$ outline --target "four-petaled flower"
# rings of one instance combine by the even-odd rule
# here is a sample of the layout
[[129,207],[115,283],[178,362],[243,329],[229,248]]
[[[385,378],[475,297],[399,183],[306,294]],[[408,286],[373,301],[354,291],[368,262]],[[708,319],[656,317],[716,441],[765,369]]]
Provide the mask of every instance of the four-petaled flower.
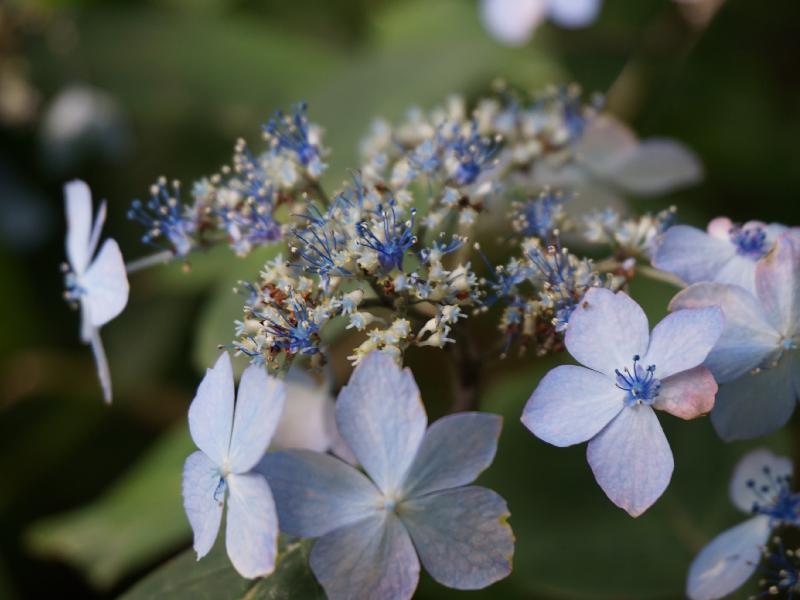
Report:
[[712,423],[720,436],[726,440],[752,438],[771,432],[785,424],[793,412],[800,392],[800,351],[800,245],[793,234],[787,233],[780,237],[771,253],[759,261],[755,268],[754,294],[738,286],[713,283],[701,283],[693,285],[679,293],[670,304],[671,309],[695,308],[712,305],[720,306],[724,312],[726,325],[723,334],[705,362],[721,385],[716,405],[711,414]]
[[666,231],[657,246],[652,260],[655,267],[674,274],[688,284],[703,282],[713,282],[739,285],[751,292],[754,288],[756,263],[772,249],[778,237],[790,231],[788,227],[777,223],[769,224],[752,221],[737,226],[729,218],[719,217],[709,222],[706,232],[690,226],[682,225],[673,226]]
[[81,312],[81,340],[92,347],[105,402],[111,403],[112,395],[110,372],[99,332],[100,327],[112,320],[123,311],[128,301],[129,289],[125,264],[117,242],[108,238],[95,256],[106,214],[106,202],[101,203],[93,224],[91,191],[85,181],[75,180],[65,185],[65,202],[67,226],[66,247],[68,267],[65,271],[66,300],[79,304]]
[[722,333],[724,322],[718,307],[674,312],[658,324],[650,336],[647,318],[639,305],[623,292],[615,293],[603,288],[593,288],[588,291],[570,318],[565,339],[567,351],[584,366],[566,365],[556,367],[542,379],[524,409],[522,421],[533,433],[546,442],[562,447],[588,441],[587,458],[598,483],[612,501],[633,516],[641,515],[667,488],[674,466],[672,452],[653,409],[664,410],[683,419],[691,419],[711,411],[717,386],[710,372],[701,365]]
[[217,537],[226,496],[229,504],[226,523],[226,548],[233,565],[242,576],[250,578],[267,575],[274,571],[277,548],[278,521],[270,488],[263,476],[252,470],[264,454],[281,416],[284,403],[285,389],[283,383],[267,375],[263,367],[251,365],[242,374],[234,409],[234,379],[229,355],[225,352],[207,372],[189,409],[189,425],[192,437],[200,449],[189,456],[184,465],[182,486],[185,510],[194,533],[194,547],[199,560],[211,550]]
[[772,531],[781,526],[800,526],[800,495],[792,491],[791,480],[793,465],[789,459],[778,457],[763,448],[748,453],[736,466],[730,486],[730,497],[735,507],[754,516],[742,523],[721,533],[702,549],[693,561],[689,571],[686,588],[687,596],[692,600],[713,600],[730,594],[746,582],[759,564],[762,550]]
[[274,492],[282,531],[300,537],[318,537],[310,556],[310,566],[331,600],[360,598],[397,600],[410,599],[416,589],[421,561],[433,578],[447,586],[460,589],[480,589],[510,574],[514,544],[505,501],[490,489],[468,485],[492,462],[501,425],[499,416],[477,413],[461,413],[442,418],[426,430],[427,418],[412,372],[398,368],[391,356],[375,350],[362,360],[336,402],[336,418],[340,433],[367,474],[329,455],[302,450],[268,453],[258,468],[267,477]]

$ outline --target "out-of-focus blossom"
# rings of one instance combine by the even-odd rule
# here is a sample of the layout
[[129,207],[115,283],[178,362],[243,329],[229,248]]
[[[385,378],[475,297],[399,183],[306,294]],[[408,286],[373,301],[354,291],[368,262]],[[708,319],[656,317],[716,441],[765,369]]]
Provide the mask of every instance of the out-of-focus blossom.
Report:
[[588,26],[596,19],[602,4],[601,0],[481,0],[481,13],[484,25],[491,35],[500,42],[508,45],[517,46],[525,44],[530,40],[538,26],[548,19],[562,27],[571,29]]
[[[731,501],[741,511],[752,516],[747,520],[721,533],[702,549],[692,562],[687,579],[686,592],[690,600],[713,600],[727,596],[743,585],[755,571],[760,561],[762,553],[772,531],[781,526],[800,526],[800,495],[793,490],[791,481],[793,466],[789,459],[776,456],[766,449],[758,449],[749,453],[739,462],[734,471],[729,490]],[[776,595],[781,590],[777,586],[775,591],[764,595]]]
[[64,268],[66,289],[65,296],[67,301],[78,306],[81,312],[81,340],[92,347],[104,398],[108,404],[112,400],[111,377],[105,353],[99,333],[100,328],[120,314],[128,302],[129,287],[123,258],[117,242],[112,239],[107,239],[95,257],[106,215],[106,203],[102,202],[93,222],[91,191],[85,182],[77,180],[65,185],[65,200],[67,225],[66,248],[68,263]]
[[50,166],[57,170],[67,171],[72,169],[87,158],[98,157],[104,160],[115,160],[124,156],[131,144],[131,133],[121,109],[112,96],[106,92],[90,86],[82,85],[73,85],[62,90],[50,103],[43,118],[40,131],[40,139],[43,153]]
[[647,319],[641,308],[623,292],[614,293],[606,289],[592,287],[570,317],[565,340],[567,350],[582,366],[566,365],[555,368],[542,379],[523,410],[522,421],[537,437],[560,448],[588,441],[587,458],[598,483],[612,501],[635,518],[647,510],[661,495],[669,484],[674,466],[672,453],[654,409],[663,410],[684,419],[691,419],[710,412],[717,386],[710,372],[701,365],[722,333],[723,317],[718,307],[676,312],[661,321],[650,334]]

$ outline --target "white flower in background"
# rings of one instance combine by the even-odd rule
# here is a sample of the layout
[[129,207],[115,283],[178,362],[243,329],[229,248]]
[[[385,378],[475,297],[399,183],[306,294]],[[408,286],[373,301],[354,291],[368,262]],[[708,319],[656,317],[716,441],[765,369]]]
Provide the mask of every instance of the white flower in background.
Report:
[[68,302],[79,305],[81,312],[81,341],[92,346],[105,401],[110,404],[112,397],[110,372],[98,329],[120,314],[127,304],[129,289],[125,265],[119,246],[115,240],[107,239],[95,257],[106,212],[106,203],[102,202],[93,223],[91,191],[85,182],[77,180],[65,185],[65,200],[67,227],[66,248],[68,263],[65,267],[65,297]]
[[564,28],[578,28],[588,26],[597,18],[601,5],[601,0],[481,0],[481,13],[484,26],[495,39],[504,44],[516,46],[524,45],[530,40],[535,30],[544,20],[549,19]]

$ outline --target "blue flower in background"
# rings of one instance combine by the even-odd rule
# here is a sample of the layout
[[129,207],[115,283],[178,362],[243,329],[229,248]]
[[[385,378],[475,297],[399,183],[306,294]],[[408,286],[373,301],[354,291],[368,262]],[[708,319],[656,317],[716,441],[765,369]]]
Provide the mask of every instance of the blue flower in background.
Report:
[[674,466],[672,452],[653,409],[664,410],[680,418],[691,419],[708,412],[713,405],[717,386],[710,372],[701,365],[722,333],[724,323],[721,310],[716,307],[676,312],[668,316],[649,333],[648,321],[641,307],[623,292],[616,293],[603,288],[591,288],[573,311],[566,331],[565,342],[567,350],[583,366],[563,365],[551,370],[540,382],[523,410],[522,421],[538,438],[557,446],[569,446],[589,440],[587,458],[598,483],[612,501],[633,516],[639,516],[659,498],[669,483]]
[[785,424],[793,413],[800,390],[800,256],[800,250],[792,233],[780,237],[772,252],[756,265],[754,279],[755,293],[750,293],[738,286],[713,283],[696,284],[679,293],[670,304],[671,310],[718,305],[724,311],[726,326],[722,336],[705,363],[721,385],[711,418],[716,431],[725,440],[752,438],[772,432]]
[[283,532],[302,537],[318,537],[310,556],[310,566],[331,600],[361,598],[400,600],[411,598],[417,586],[421,561],[432,577],[447,587],[478,590],[510,574],[514,544],[505,501],[490,489],[468,485],[492,462],[502,421],[499,416],[477,413],[461,413],[442,418],[426,430],[427,418],[414,377],[408,369],[401,370],[388,354],[375,351],[364,357],[336,402],[336,419],[341,435],[367,474],[332,456],[302,450],[268,453],[258,468],[267,477],[274,492]]
[[704,547],[691,564],[686,585],[687,596],[692,600],[711,600],[728,595],[744,584],[754,572],[760,561],[762,549],[769,539],[771,532],[781,526],[800,526],[800,494],[794,493],[790,487],[793,465],[789,459],[778,457],[763,448],[748,453],[735,468],[730,487],[730,497],[736,507],[753,516],[742,523],[720,534]]
[[184,465],[182,488],[185,509],[194,534],[194,547],[199,560],[211,550],[217,537],[226,496],[229,505],[226,522],[226,548],[231,561],[241,576],[251,578],[267,575],[274,571],[277,548],[278,524],[273,498],[269,486],[263,476],[252,470],[264,454],[279,421],[283,409],[285,392],[283,383],[267,375],[263,367],[251,366],[243,372],[234,409],[234,379],[228,352],[221,354],[214,367],[208,370],[189,409],[189,425],[192,438],[200,449],[189,456]]
[[664,234],[654,253],[653,264],[658,268],[676,275],[688,284],[703,282],[715,282],[739,285],[751,292],[754,288],[756,262],[770,251],[779,236],[789,231],[789,227],[779,224],[769,224],[753,221],[738,226],[723,216],[710,221],[706,232],[696,228],[684,225],[671,226]]

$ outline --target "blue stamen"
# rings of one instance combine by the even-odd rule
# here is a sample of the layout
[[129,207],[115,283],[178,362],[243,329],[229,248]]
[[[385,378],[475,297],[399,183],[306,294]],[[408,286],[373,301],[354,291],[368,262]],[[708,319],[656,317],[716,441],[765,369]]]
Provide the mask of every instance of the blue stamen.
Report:
[[616,377],[616,384],[619,389],[628,392],[625,401],[626,406],[632,406],[641,404],[652,405],[659,393],[661,384],[660,380],[656,378],[654,374],[656,369],[655,365],[650,365],[645,369],[639,362],[641,359],[639,355],[633,356],[633,372],[626,368],[623,373],[615,369]]
[[[411,208],[411,217],[409,221],[404,223],[398,223],[394,205],[390,204],[388,210],[379,206],[376,212],[379,219],[377,223],[362,221],[357,226],[357,230],[360,237],[359,244],[373,250],[378,254],[378,260],[383,271],[387,273],[395,269],[402,270],[404,256],[407,250],[417,242],[414,232],[416,210]],[[380,227],[378,236],[373,230],[374,224]]]
[[730,240],[736,246],[737,254],[756,260],[760,259],[767,254],[768,250],[766,233],[762,227],[758,226],[745,227],[735,226],[730,229],[729,234]]

